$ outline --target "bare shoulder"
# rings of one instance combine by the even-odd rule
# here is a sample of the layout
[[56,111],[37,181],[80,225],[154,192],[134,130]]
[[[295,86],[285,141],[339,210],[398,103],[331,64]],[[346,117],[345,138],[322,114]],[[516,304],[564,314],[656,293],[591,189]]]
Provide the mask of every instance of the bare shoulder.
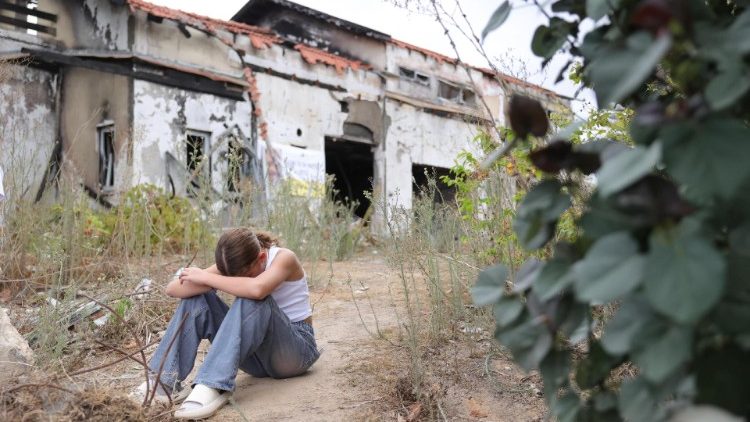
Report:
[[284,248],[280,248],[271,266],[279,265],[286,268],[289,272],[289,276],[288,280],[296,280],[304,276],[304,272],[300,261],[297,256],[292,250]]

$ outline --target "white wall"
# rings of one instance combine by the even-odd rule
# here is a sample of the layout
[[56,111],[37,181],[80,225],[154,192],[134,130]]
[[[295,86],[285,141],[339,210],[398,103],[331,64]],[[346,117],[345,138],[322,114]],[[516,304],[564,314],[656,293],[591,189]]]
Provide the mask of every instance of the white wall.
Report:
[[24,66],[0,64],[0,163],[5,173],[4,184],[6,196],[12,201],[22,196],[27,199],[33,199],[37,193],[42,181],[42,177],[51,157],[57,135],[57,122],[55,104],[57,85],[57,75],[46,71]]
[[[212,95],[193,92],[139,80],[134,80],[133,165],[132,184],[153,183],[166,188],[166,152],[170,153],[184,166],[186,161],[186,130],[197,130],[211,133],[210,146],[217,146],[218,136],[236,123],[246,138],[251,136],[252,109],[249,101],[237,101]],[[226,151],[226,143],[213,151],[212,158],[211,179],[213,188],[219,192],[223,192],[225,184],[226,161],[220,155]]]
[[389,204],[411,208],[412,202],[412,164],[449,168],[455,164],[455,160],[460,152],[466,150],[477,152],[475,146],[471,141],[478,132],[477,126],[458,119],[439,116],[393,100],[388,100],[386,110],[391,119],[391,124],[387,132],[385,150],[385,187]]

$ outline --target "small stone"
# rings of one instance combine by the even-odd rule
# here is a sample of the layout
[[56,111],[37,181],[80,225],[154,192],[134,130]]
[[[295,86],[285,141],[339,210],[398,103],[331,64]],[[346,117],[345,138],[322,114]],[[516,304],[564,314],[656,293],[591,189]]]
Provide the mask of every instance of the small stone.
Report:
[[28,372],[33,367],[34,359],[34,355],[24,337],[19,334],[16,328],[12,325],[8,316],[8,310],[4,308],[0,307],[0,384],[4,385],[21,375]]

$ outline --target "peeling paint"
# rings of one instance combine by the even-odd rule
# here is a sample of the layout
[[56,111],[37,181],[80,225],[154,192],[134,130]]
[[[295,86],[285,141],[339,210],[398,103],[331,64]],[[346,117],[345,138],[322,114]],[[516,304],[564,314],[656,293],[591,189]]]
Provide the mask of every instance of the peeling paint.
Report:
[[49,162],[55,143],[57,130],[55,101],[57,75],[43,70],[28,68],[24,66],[3,64],[2,84],[0,83],[0,138],[0,166],[5,172],[4,185],[6,194],[13,201],[23,197],[33,200],[42,181],[44,170]]
[[[134,80],[134,142],[133,184],[142,183],[153,183],[168,188],[166,169],[168,155],[174,156],[179,166],[184,166],[187,160],[186,143],[186,130],[194,130],[210,134],[209,145],[211,149],[211,182],[214,190],[222,192],[225,186],[226,164],[222,158],[227,149],[225,140],[219,139],[219,135],[225,132],[227,128],[237,125],[245,137],[249,137],[253,117],[249,101],[240,102],[207,94],[197,93],[139,80]],[[184,176],[178,172],[173,177]]]

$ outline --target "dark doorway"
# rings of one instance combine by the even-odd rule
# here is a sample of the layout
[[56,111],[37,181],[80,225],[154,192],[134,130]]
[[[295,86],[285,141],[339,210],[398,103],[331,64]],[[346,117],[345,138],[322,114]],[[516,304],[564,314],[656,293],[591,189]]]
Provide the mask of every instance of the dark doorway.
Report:
[[326,138],[325,145],[326,174],[334,176],[333,188],[336,192],[335,199],[348,204],[354,202],[358,203],[354,211],[358,217],[363,218],[371,202],[365,197],[365,192],[372,192],[372,182],[374,174],[374,163],[373,146],[369,144],[344,140],[336,138]]
[[[455,188],[447,185],[441,181],[441,177],[450,175],[450,170],[446,168],[413,164],[412,167],[412,182],[413,180],[412,192],[415,197],[426,193],[431,193],[433,202],[450,204],[454,203],[455,196],[456,192]],[[435,179],[435,189],[433,193],[428,188],[428,179]]]

